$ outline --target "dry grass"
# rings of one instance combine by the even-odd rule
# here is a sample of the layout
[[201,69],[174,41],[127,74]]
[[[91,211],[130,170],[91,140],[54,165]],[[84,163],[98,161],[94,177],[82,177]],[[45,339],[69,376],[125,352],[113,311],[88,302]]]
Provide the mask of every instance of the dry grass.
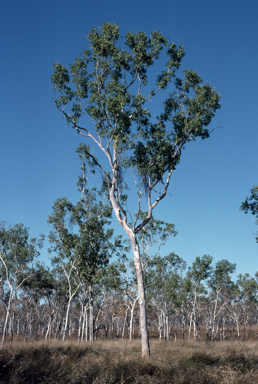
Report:
[[97,341],[92,348],[86,343],[80,343],[75,341],[59,342],[52,341],[28,343],[16,342],[0,347],[0,383],[18,384],[23,383],[73,384],[86,383],[102,384],[107,383],[122,383],[126,384],[135,383],[150,383],[207,384],[205,383],[233,384],[258,383],[258,344],[254,342],[226,342],[222,343],[178,342],[160,342],[153,340],[151,344],[152,357],[148,360],[141,359],[140,341],[135,340],[131,343],[118,341]]

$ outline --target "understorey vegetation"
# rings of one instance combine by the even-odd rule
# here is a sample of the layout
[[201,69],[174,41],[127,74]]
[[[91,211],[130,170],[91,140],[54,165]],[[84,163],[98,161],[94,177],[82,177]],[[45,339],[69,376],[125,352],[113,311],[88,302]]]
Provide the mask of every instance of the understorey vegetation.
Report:
[[98,384],[133,383],[148,383],[213,384],[246,384],[258,382],[258,364],[257,343],[231,342],[219,343],[180,342],[174,343],[157,342],[150,339],[152,353],[149,359],[141,358],[141,346],[140,341],[133,341],[130,345],[121,341],[97,342],[92,347],[88,344],[82,344],[77,341],[50,341],[6,344],[0,348],[0,382],[8,384],[35,384],[39,383],[64,384],[94,383]]

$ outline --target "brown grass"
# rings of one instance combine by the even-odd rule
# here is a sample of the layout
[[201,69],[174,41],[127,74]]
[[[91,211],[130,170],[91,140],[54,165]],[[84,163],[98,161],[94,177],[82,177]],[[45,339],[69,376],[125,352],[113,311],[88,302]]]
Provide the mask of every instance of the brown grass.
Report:
[[97,341],[92,348],[86,343],[81,343],[74,341],[60,342],[62,341],[32,342],[27,343],[19,342],[6,344],[0,348],[0,383],[18,384],[23,383],[75,384],[84,383],[105,384],[122,383],[126,384],[135,383],[150,383],[207,384],[205,383],[233,384],[258,383],[258,344],[254,342],[226,342],[222,343],[184,342],[159,342],[152,339],[151,346],[151,357],[148,361],[141,358],[140,341],[135,340],[130,343],[119,341]]

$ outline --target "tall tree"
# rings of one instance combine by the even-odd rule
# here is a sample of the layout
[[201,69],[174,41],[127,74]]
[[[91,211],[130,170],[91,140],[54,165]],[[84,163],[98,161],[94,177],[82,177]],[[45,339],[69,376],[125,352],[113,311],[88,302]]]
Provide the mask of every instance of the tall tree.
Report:
[[[255,222],[258,226],[258,186],[254,186],[251,190],[251,194],[249,198],[248,196],[245,201],[242,204],[240,208],[240,210],[244,211],[245,214],[249,212],[256,217],[256,221]],[[258,244],[258,231],[256,237],[256,241]]]
[[[131,241],[138,283],[140,314],[142,349],[142,355],[148,357],[149,353],[145,292],[139,245],[137,239],[138,232],[147,225],[156,206],[166,196],[171,176],[179,163],[182,151],[187,143],[198,138],[204,139],[209,137],[211,131],[207,128],[220,105],[219,103],[220,95],[208,84],[202,85],[201,77],[191,70],[185,70],[183,80],[176,77],[176,73],[185,54],[183,47],[170,42],[158,31],[153,31],[149,37],[143,32],[131,33],[126,34],[123,47],[119,48],[119,28],[117,24],[105,23],[99,31],[93,27],[88,35],[89,49],[84,51],[82,58],[77,58],[69,70],[58,62],[54,64],[54,72],[51,78],[54,88],[55,104],[66,120],[77,132],[91,142],[91,146],[86,147],[88,158],[93,168],[99,170],[107,186],[111,203],[117,219]],[[164,50],[166,63],[163,70],[159,71],[152,87],[148,85],[147,71],[157,61]],[[147,104],[151,102],[158,93],[167,90],[161,112],[153,117]],[[132,193],[128,191],[128,186],[125,181],[126,169],[132,175],[136,188],[132,188]],[[79,121],[85,112],[93,123],[84,128]],[[130,216],[128,197],[133,196],[132,208],[133,214]],[[141,211],[147,212],[143,220],[140,216]],[[135,217],[130,225],[129,217]],[[95,147],[101,152],[98,156]],[[169,88],[172,82],[175,88]]]

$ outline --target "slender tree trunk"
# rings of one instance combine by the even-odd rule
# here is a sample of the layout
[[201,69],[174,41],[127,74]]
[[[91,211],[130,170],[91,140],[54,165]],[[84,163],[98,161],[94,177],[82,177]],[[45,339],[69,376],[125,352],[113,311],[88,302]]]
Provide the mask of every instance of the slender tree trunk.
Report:
[[124,337],[126,324],[128,311],[128,307],[127,306],[126,311],[123,324],[122,335],[122,340],[124,340]]
[[182,338],[184,341],[185,337],[185,327],[186,319],[184,314],[183,313],[182,324]]
[[6,315],[4,324],[2,340],[2,343],[4,343],[6,335],[7,324],[8,322],[8,318],[10,315],[10,309],[12,297],[12,290],[11,290],[9,298],[8,305],[6,307]]
[[249,327],[248,340],[250,339],[252,328],[252,320],[250,320]]
[[79,342],[80,341],[82,329],[82,325],[83,309],[83,303],[81,306],[81,309],[79,317],[78,332],[77,338]]
[[18,337],[19,335],[20,321],[18,318],[17,321],[17,332],[16,333]]
[[70,337],[71,335],[72,327],[71,316],[69,316],[69,322],[68,333]]
[[12,342],[13,338],[13,332],[14,316],[14,312],[13,310],[13,315],[11,315],[13,316],[9,315],[9,331],[10,339]]
[[246,327],[246,315],[244,315],[244,324],[243,337],[244,342],[245,341]]
[[89,333],[88,318],[88,311],[86,308],[85,321],[85,339],[87,343],[89,337]]
[[238,339],[239,341],[240,335],[239,324],[237,320],[237,331]]
[[49,336],[51,327],[52,319],[52,315],[50,315],[47,329],[45,337],[45,340],[47,340],[48,336]]
[[163,313],[164,322],[163,329],[164,341],[167,341],[167,317],[165,313]]
[[225,325],[226,319],[224,315],[223,316],[223,341],[225,341]]
[[65,321],[63,332],[63,341],[65,341],[67,328],[68,324],[69,310],[70,310],[71,298],[69,298],[67,306]]
[[92,287],[90,284],[89,291],[89,310],[90,314],[89,317],[89,333],[90,345],[93,345],[94,341],[94,332],[93,325],[94,327],[93,320],[93,300]]
[[194,317],[194,323],[193,321],[194,327],[194,340],[197,341],[197,329],[196,324],[196,320]]
[[83,341],[84,335],[85,326],[87,313],[87,307],[86,304],[83,308],[83,320],[82,325],[81,338],[81,342]]
[[163,340],[162,339],[162,323],[163,325],[162,318],[162,314],[161,312],[158,316],[159,322],[159,341]]
[[192,339],[191,338],[191,334],[192,320],[192,313],[191,316],[189,325],[188,336],[188,340]]
[[133,302],[131,309],[130,324],[129,338],[130,342],[132,340],[133,328],[133,319],[135,306],[137,301],[138,301],[138,296]]
[[27,338],[27,334],[28,320],[29,315],[27,312],[26,317],[26,319],[24,329],[24,341],[25,343]]

